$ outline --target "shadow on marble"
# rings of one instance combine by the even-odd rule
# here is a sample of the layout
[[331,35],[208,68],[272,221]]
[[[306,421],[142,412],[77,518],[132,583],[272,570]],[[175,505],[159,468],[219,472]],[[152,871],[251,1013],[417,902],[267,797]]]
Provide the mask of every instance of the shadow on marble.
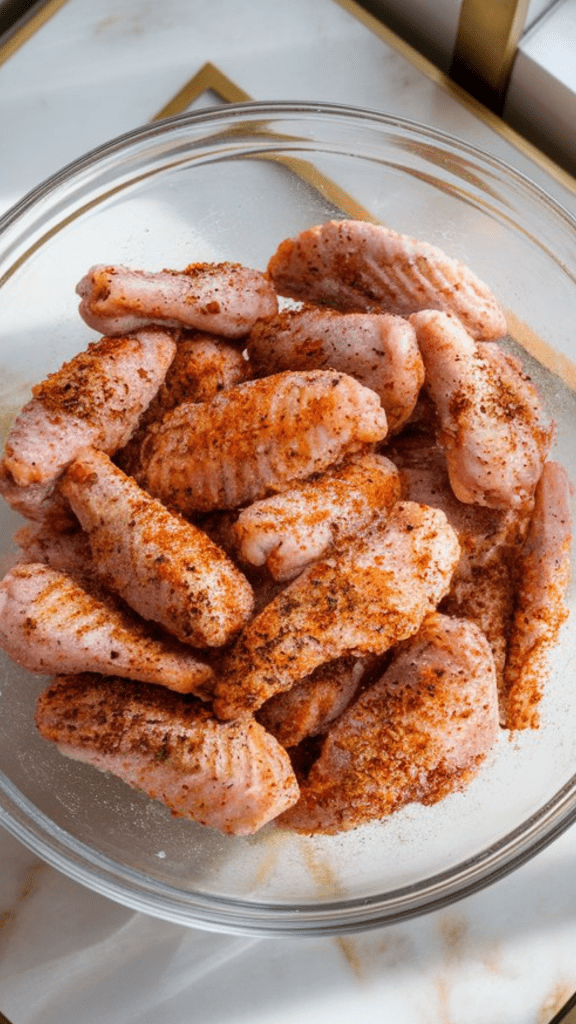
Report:
[[[193,1020],[208,1024],[287,1022],[309,1016],[311,1006],[343,1005],[355,993],[371,999],[384,992],[388,1016],[402,997],[402,1008],[401,1024],[422,1020],[424,1024],[491,1024],[498,1018],[501,1024],[543,1024],[553,1015],[488,1017],[501,1000],[534,990],[533,1004],[558,1006],[576,984],[576,857],[572,835],[567,834],[538,858],[495,885],[440,912],[378,930],[348,937],[272,939],[229,936],[188,929],[132,912],[86,890],[33,859],[38,875],[34,886],[16,903],[0,965],[1,1008],[16,1024],[100,1024],[104,1018],[118,1024],[183,1024]],[[441,1014],[439,1008],[426,1018],[417,1016],[417,1000],[441,1002],[443,984],[453,1003],[459,991],[461,1001],[473,979],[487,991],[487,1006]],[[338,1016],[336,1020],[373,1021],[380,1018]],[[22,863],[29,872],[31,855],[25,853]]]

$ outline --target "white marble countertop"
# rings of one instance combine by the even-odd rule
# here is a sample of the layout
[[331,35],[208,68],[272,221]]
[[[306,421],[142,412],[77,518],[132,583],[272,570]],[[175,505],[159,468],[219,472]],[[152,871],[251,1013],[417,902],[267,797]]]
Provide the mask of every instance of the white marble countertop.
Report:
[[[209,933],[162,922],[122,907],[68,880],[0,829],[0,1009],[15,1024],[189,1024],[190,1020],[211,1024],[295,1024],[302,1019],[361,1024],[546,1024],[576,988],[576,830],[569,831],[514,874],[443,911],[349,938],[255,939]],[[437,73],[354,8],[329,0],[295,0],[289,5],[273,0],[214,0],[208,6],[198,0],[125,0],[120,6],[112,0],[72,0],[48,5],[49,18],[22,46],[5,49],[0,67],[0,136],[5,140],[0,171],[0,213],[57,168],[109,138],[149,120],[209,61],[253,99],[305,99],[343,102],[401,115],[440,127],[507,160],[541,184],[575,214],[576,196],[568,179],[556,175],[492,119],[485,118]],[[195,100],[195,106],[216,102],[208,92]]]

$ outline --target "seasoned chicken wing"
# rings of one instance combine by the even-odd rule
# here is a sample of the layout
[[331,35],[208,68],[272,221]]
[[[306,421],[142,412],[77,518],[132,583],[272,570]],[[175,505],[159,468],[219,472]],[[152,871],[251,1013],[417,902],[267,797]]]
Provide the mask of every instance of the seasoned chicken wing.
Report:
[[236,344],[226,338],[203,332],[184,332],[178,337],[176,353],[153,405],[155,418],[160,419],[165,413],[185,400],[199,402],[209,401],[222,391],[246,380],[252,376],[252,369],[249,361]]
[[432,614],[426,619],[417,635],[401,645],[384,676],[353,702],[330,729],[319,758],[312,767],[298,803],[282,815],[278,823],[306,833],[333,833],[343,831],[385,816],[414,801],[430,805],[469,782],[498,735],[498,713],[494,667],[489,646],[480,630],[469,622]]
[[553,428],[547,422],[538,393],[517,360],[507,354],[495,344],[477,344],[455,317],[436,311],[423,311],[412,316],[426,371],[426,385],[436,406],[440,425],[439,441],[446,451],[450,481],[455,494],[462,501],[498,508],[521,508],[531,501],[553,438]]
[[424,377],[423,365],[414,330],[406,319],[390,314],[342,313],[329,308],[308,307],[296,310],[285,310],[272,317],[258,320],[247,338],[247,350],[255,372],[261,376],[288,370],[334,369],[347,373],[378,394],[386,413],[390,433],[398,431],[413,412]]
[[164,803],[175,816],[184,817],[227,834],[244,835],[252,834],[296,801],[300,792],[286,752],[252,717],[229,723],[219,723],[201,703],[151,686],[130,684],[119,679],[101,679],[87,673],[58,677],[38,699],[35,721],[41,735],[58,746],[60,753],[115,775],[131,786]]
[[569,581],[572,532],[571,489],[566,470],[558,463],[550,461],[545,464],[536,492],[536,498],[526,543],[521,553],[517,569],[517,587],[515,595],[515,609],[510,635],[504,685],[505,724],[511,729],[537,728],[539,724],[539,705],[549,673],[549,655],[558,638],[560,628],[569,615],[565,597]]
[[116,675],[161,685],[180,692],[207,695],[210,690],[213,671],[188,648],[151,630],[139,619],[102,591],[94,591],[65,573],[40,563],[28,563],[15,566],[0,583],[0,647],[18,664],[32,673],[45,674],[89,671]]
[[82,531],[77,522],[68,530],[55,530],[45,523],[27,523],[16,532],[14,540],[21,550],[18,562],[39,562],[66,573],[77,579],[91,581],[96,579],[97,575],[92,562],[92,555],[87,534]]
[[380,520],[305,570],[259,613],[243,630],[224,664],[215,688],[214,713],[225,719],[258,709],[268,698],[308,676],[317,666],[342,656],[381,653],[417,631],[424,617],[435,608],[448,589],[460,552],[456,536],[442,511],[408,502],[399,502],[385,521]]
[[463,263],[449,257],[439,248],[398,233],[390,228],[361,221],[343,220],[318,225],[282,242],[268,264],[268,272],[279,294],[344,310],[375,312],[384,311],[405,316],[422,309],[439,309],[455,313],[474,337],[485,340],[503,337],[507,332],[505,317],[490,289]]
[[366,659],[352,657],[341,658],[318,667],[306,679],[287,690],[274,694],[257,712],[257,719],[285,748],[293,747],[309,736],[316,736],[326,731],[331,723],[341,714],[355,696],[365,670]]
[[0,469],[0,493],[10,505],[31,519],[39,520],[50,514],[59,499],[54,494],[54,483],[67,465],[88,445],[112,453],[125,444],[163,381],[176,349],[172,334],[159,330],[147,330],[130,337],[102,338],[74,357],[32,390],[33,396],[18,415],[9,432]]
[[117,593],[144,618],[157,622],[183,642],[202,647],[220,646],[228,642],[249,618],[253,607],[253,593],[248,581],[227,556],[204,532],[151,497],[111,462],[104,453],[88,449],[67,469],[61,487],[82,527],[88,534],[94,565],[104,584]]
[[318,370],[306,372],[287,372],[240,384],[222,393],[207,404],[183,403],[166,416],[159,427],[151,430],[142,447],[142,464],[147,488],[164,502],[185,512],[232,508],[289,488],[293,483],[320,472],[349,455],[363,450],[386,435],[386,417],[377,395],[347,375],[331,371]]
[[140,450],[143,438],[150,425],[161,420],[165,414],[183,401],[208,402],[220,392],[252,377],[250,364],[237,345],[223,338],[200,332],[182,333],[178,336],[176,352],[165,379],[158,392],[140,419],[137,427],[124,447],[115,454],[115,461],[125,472],[138,478],[141,472],[140,463]]
[[461,554],[451,582],[450,589],[441,606],[442,610],[453,616],[470,619],[478,625],[489,641],[493,653],[499,686],[502,685],[515,588],[515,560],[525,537],[529,516],[516,511],[495,509],[459,501],[453,493],[448,476],[445,453],[431,438],[416,433],[399,437],[388,453],[400,470],[403,492],[407,499],[442,509],[458,536]]
[[129,333],[154,324],[170,327],[186,327],[210,332],[232,338],[240,338],[248,332],[258,317],[274,314],[278,309],[277,296],[267,276],[259,271],[234,263],[193,263],[181,271],[166,270],[155,273],[118,266],[97,265],[91,269],[76,287],[81,299],[79,311],[86,324],[98,331],[111,335]]
[[241,511],[233,528],[240,560],[257,566],[265,564],[274,578],[281,581],[291,579],[324,553],[329,546],[365,526],[375,517],[391,507],[400,496],[398,471],[389,460],[380,455],[370,454],[349,462],[277,495],[257,501]]

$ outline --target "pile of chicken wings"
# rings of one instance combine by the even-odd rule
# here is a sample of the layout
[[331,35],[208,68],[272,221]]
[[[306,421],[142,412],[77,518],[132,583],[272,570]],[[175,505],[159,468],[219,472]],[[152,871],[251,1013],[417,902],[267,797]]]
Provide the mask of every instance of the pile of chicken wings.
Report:
[[410,802],[433,803],[468,784],[503,730],[537,728],[550,651],[566,618],[571,544],[570,485],[565,469],[549,457],[555,429],[521,363],[501,345],[508,328],[496,298],[468,267],[434,247],[375,224],[345,220],[320,224],[281,242],[263,272],[235,263],[193,264],[180,271],[151,272],[119,266],[94,266],[78,284],[81,318],[100,337],[37,386],[10,428],[0,466],[0,494],[26,521],[16,535],[19,555],[0,584],[0,647],[29,672],[53,677],[37,703],[36,726],[62,753],[113,773],[180,815],[232,835],[252,834],[269,822],[304,833],[337,833],[383,817]]

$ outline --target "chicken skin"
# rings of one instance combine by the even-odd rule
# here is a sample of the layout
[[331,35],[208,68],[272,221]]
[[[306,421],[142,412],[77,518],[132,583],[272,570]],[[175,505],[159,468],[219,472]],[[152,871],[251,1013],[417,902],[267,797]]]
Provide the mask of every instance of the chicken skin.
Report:
[[445,453],[430,436],[416,433],[398,438],[388,453],[399,469],[403,492],[406,499],[441,508],[458,536],[461,554],[452,579],[449,592],[442,602],[441,609],[451,615],[472,620],[485,634],[492,649],[499,686],[502,686],[514,597],[515,579],[515,561],[526,534],[529,516],[507,510],[498,510],[459,501],[453,493],[448,476]]
[[187,818],[229,835],[251,835],[297,800],[299,790],[287,753],[252,717],[225,724],[217,721],[201,703],[152,686],[130,684],[119,679],[105,679],[85,673],[58,677],[38,699],[35,722],[42,737],[56,744],[62,754],[111,773],[149,797],[163,802],[175,816]]
[[67,574],[81,581],[91,582],[98,578],[92,562],[92,555],[87,534],[79,528],[78,523],[66,530],[55,530],[45,523],[28,522],[16,532],[14,540],[20,548],[19,563],[32,562],[42,563]]
[[455,313],[475,339],[489,340],[503,337],[507,332],[505,318],[489,288],[464,264],[449,257],[437,247],[408,237],[386,227],[361,221],[329,221],[304,231],[294,238],[284,240],[269,261],[268,272],[278,292],[282,295],[347,311],[386,312],[406,316],[421,309],[437,309]]
[[400,496],[399,476],[395,466],[383,456],[370,454],[349,462],[277,495],[255,502],[241,511],[232,529],[236,539],[239,560],[258,566],[265,564],[274,578],[280,581],[292,579],[309,564],[322,556],[328,547],[367,525],[372,518],[390,508]]
[[535,504],[525,545],[521,552],[517,568],[517,587],[515,597],[515,610],[511,628],[504,684],[505,724],[511,729],[537,728],[539,724],[539,706],[549,671],[549,654],[557,642],[561,626],[569,615],[565,597],[569,581],[572,533],[571,488],[565,468],[551,460],[545,464],[536,492]]
[[387,434],[386,417],[377,395],[347,375],[331,371],[316,370],[307,372],[287,372],[240,384],[222,393],[208,403],[182,403],[150,431],[142,446],[142,466],[147,489],[167,504],[185,513],[229,509],[286,489],[352,454],[364,451]]
[[236,263],[193,263],[180,272],[169,270],[152,273],[121,266],[95,265],[79,283],[76,289],[81,298],[79,313],[89,327],[109,335],[125,334],[156,324],[166,327],[182,327],[200,330],[233,338],[240,338],[248,332],[258,317],[272,315],[278,308],[276,292],[265,274]]
[[428,310],[411,316],[425,364],[427,388],[435,404],[440,426],[438,440],[445,449],[451,485],[458,500],[498,509],[521,508],[531,501],[553,438],[553,427],[547,423],[538,393],[517,360],[507,354],[495,344],[477,344],[454,316]]
[[413,801],[430,804],[465,786],[478,769],[499,732],[495,674],[490,649],[481,631],[470,622],[433,614],[425,620],[418,634],[400,646],[385,674],[348,707],[329,731],[319,758],[312,767],[298,803],[281,816],[278,823],[305,833],[333,833],[343,831],[385,816]]
[[168,411],[184,401],[204,402],[209,401],[222,391],[251,378],[252,373],[250,363],[236,344],[225,338],[202,332],[185,332],[178,336],[176,352],[165,379],[152,405],[154,418],[159,419]]
[[123,607],[108,594],[88,588],[67,574],[39,562],[16,565],[0,582],[0,647],[20,666],[36,674],[69,673],[88,671],[119,676],[161,685],[180,692],[204,695],[210,691],[213,671],[188,648],[160,635]]
[[138,478],[141,474],[140,461],[140,450],[143,438],[150,425],[161,420],[165,414],[184,401],[202,402],[209,401],[222,391],[248,379],[252,376],[250,364],[236,344],[220,337],[200,332],[184,333],[177,337],[176,353],[158,392],[140,419],[137,427],[124,447],[116,453],[114,459],[123,471]]
[[247,580],[226,555],[205,533],[151,497],[111,462],[104,453],[88,449],[71,464],[60,486],[89,539],[94,566],[105,586],[117,593],[144,618],[158,623],[183,642],[200,647],[220,646],[228,642],[249,618],[253,607],[253,592]]
[[413,412],[424,377],[423,365],[414,330],[405,318],[388,314],[341,313],[333,309],[308,307],[298,310],[286,310],[256,323],[247,339],[247,350],[255,373],[261,376],[288,370],[333,369],[347,373],[378,394],[386,413],[390,433],[397,432]]
[[408,502],[398,502],[386,520],[379,520],[303,572],[247,624],[223,665],[215,689],[214,711],[223,720],[256,710],[275,693],[286,690],[326,662],[347,655],[381,654],[418,630],[425,616],[434,609],[447,591],[459,556],[459,544],[442,511]]
[[102,338],[74,357],[32,390],[33,397],[20,412],[10,430],[0,466],[0,492],[9,504],[28,518],[40,520],[56,510],[61,515],[58,497],[54,495],[55,482],[69,463],[87,446],[94,446],[110,454],[125,444],[163,381],[176,350],[172,335],[165,331],[147,330],[130,337]]
[[36,728],[65,755],[115,776],[178,816],[232,836],[251,836],[271,821],[304,835],[332,835],[384,818],[410,803],[432,804],[467,787],[504,731],[539,727],[541,703],[567,607],[571,554],[571,489],[565,469],[548,460],[555,430],[508,337],[506,319],[491,289],[463,264],[432,245],[362,220],[333,220],[281,241],[264,272],[234,263],[194,263],[180,271],[94,265],[77,285],[81,321],[103,335],[37,386],[10,429],[0,461],[0,497],[29,520],[16,533],[0,588],[0,649],[26,672],[56,676],[37,702]]
[[324,733],[332,722],[343,712],[355,695],[365,671],[366,659],[344,657],[320,666],[308,677],[288,690],[275,694],[260,708],[256,715],[258,721],[286,748],[294,747],[306,738]]

